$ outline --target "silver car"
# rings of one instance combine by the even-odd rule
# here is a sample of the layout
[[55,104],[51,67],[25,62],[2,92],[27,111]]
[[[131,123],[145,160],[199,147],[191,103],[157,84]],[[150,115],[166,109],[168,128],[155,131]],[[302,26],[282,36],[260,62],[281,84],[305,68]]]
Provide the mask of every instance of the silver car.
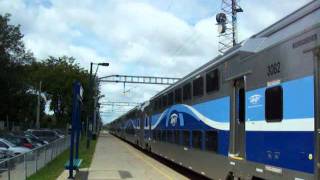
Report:
[[29,152],[31,150],[29,149],[24,147],[20,147],[15,145],[8,141],[2,138],[0,138],[0,150],[8,151],[11,152],[15,155],[17,155]]

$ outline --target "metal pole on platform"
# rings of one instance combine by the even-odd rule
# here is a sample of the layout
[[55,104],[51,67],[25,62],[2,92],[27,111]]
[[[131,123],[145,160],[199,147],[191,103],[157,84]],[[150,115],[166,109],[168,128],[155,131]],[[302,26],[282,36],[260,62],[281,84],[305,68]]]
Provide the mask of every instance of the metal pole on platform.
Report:
[[88,125],[87,128],[87,139],[86,148],[88,149],[90,146],[90,142],[92,134],[91,133],[90,123],[92,122],[91,111],[92,113],[91,109],[92,95],[92,90],[93,86],[92,81],[92,72],[93,64],[91,61],[90,65],[90,69],[89,82],[89,90],[88,95],[89,93],[89,100],[88,98],[89,103],[89,107],[88,110],[89,108],[88,117],[89,117],[87,125]]
[[76,145],[75,158],[78,159],[79,159],[79,147],[80,137],[81,129],[80,131],[81,127],[81,107],[79,101],[78,101],[77,105],[78,105],[76,114],[77,118],[75,119],[79,122],[76,123]]
[[71,125],[70,144],[70,153],[68,169],[69,169],[69,177],[67,178],[73,178],[73,167],[74,155],[73,157],[74,149],[74,144],[76,125],[77,114],[78,102],[77,103],[78,99],[77,95],[78,89],[78,84],[76,81],[73,85],[73,91],[72,108],[72,116],[71,121],[72,127]]

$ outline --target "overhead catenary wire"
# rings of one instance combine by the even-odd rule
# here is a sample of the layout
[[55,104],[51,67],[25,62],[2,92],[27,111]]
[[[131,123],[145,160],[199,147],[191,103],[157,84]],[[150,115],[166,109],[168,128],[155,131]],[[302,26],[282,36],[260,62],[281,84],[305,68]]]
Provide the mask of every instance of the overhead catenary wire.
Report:
[[[172,57],[180,55],[183,51],[181,51],[191,43],[195,43],[199,38],[200,35],[195,31],[197,30],[193,30],[191,35],[189,36],[188,37],[186,41],[176,48],[173,52],[173,53]],[[210,14],[213,14],[208,16],[208,17],[212,17],[219,11],[219,7],[217,5],[217,8]],[[192,39],[195,35],[196,38],[192,40]]]

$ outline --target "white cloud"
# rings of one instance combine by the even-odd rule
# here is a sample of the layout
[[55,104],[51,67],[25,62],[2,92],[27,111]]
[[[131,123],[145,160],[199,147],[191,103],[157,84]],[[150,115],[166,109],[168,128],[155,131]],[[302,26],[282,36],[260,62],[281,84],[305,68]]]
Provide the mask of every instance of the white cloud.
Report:
[[[110,62],[110,68],[100,67],[98,75],[103,76],[113,74],[148,75],[168,76],[181,77],[216,56],[218,40],[215,24],[215,14],[220,6],[220,2],[191,0],[186,1],[112,0],[108,1],[72,0],[52,0],[49,6],[43,6],[39,0],[29,6],[24,0],[16,0],[12,1],[0,1],[0,13],[8,12],[12,14],[12,23],[22,24],[22,30],[25,35],[24,39],[26,46],[32,50],[38,58],[44,58],[50,55],[58,56],[63,55],[74,56],[82,67],[88,68],[91,61],[95,62],[106,61]],[[245,13],[239,15],[239,35],[240,39],[246,38],[269,25],[308,1],[309,0],[289,1],[281,1],[280,5],[274,6],[279,2],[264,0],[259,2],[245,1],[240,1]],[[124,96],[122,92],[123,84],[113,84],[109,83],[101,86],[102,92],[106,94],[106,98],[113,99],[113,101],[130,101],[143,102],[165,87],[159,86],[127,85],[127,89],[132,89]],[[104,120],[111,121],[110,117],[115,117],[121,113],[115,113]]]
[[288,0],[284,1],[272,0],[261,0],[257,1],[241,1],[241,6],[245,12],[238,14],[239,24],[239,40],[243,40],[271,25],[272,24],[288,15],[299,8],[311,1],[312,0],[298,0],[292,1]]

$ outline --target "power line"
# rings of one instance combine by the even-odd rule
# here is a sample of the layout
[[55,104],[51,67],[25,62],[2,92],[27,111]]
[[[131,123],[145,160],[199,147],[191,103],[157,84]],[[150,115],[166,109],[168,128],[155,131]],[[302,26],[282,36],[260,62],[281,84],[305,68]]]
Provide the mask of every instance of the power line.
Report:
[[[194,30],[190,36],[189,36],[185,42],[186,43],[183,43],[179,46],[177,47],[172,56],[176,56],[181,54],[182,50],[190,43],[192,42],[192,43],[196,42],[199,38],[199,34],[197,34],[195,30]],[[218,8],[214,10],[212,14],[213,15],[216,14],[219,9]],[[194,35],[198,35],[194,37],[197,37],[192,41],[191,41]],[[211,16],[211,15],[209,16],[210,18]]]
[[[159,28],[155,29],[155,26],[152,27],[153,30],[151,34],[149,39],[151,39],[151,41],[156,33],[157,35],[157,33],[159,30]],[[165,11],[166,11],[166,12],[170,10],[173,4],[173,0],[171,0],[167,7]],[[158,40],[156,38],[155,37],[154,41]]]

